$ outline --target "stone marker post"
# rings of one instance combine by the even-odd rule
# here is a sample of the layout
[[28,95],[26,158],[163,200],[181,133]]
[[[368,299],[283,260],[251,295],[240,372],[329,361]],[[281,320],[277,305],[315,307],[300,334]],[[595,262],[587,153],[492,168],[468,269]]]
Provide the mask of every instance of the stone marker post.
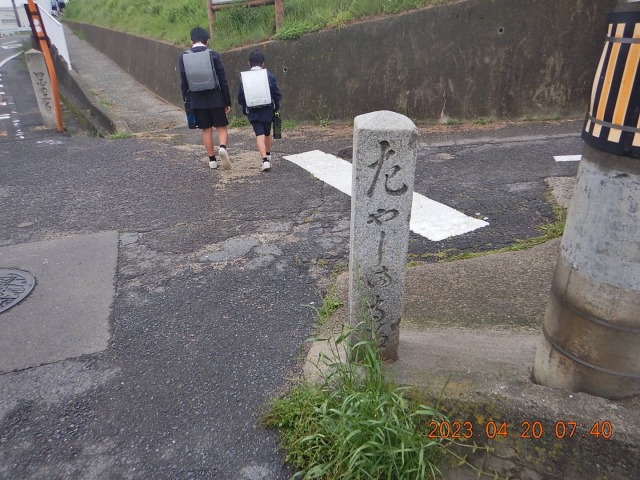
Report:
[[37,101],[43,120],[44,126],[48,128],[57,128],[57,123],[55,105],[50,78],[43,53],[34,49],[31,49],[25,53],[25,56]]
[[541,341],[536,354],[533,372],[534,380],[544,385],[574,391],[581,391],[608,398],[617,399],[640,394],[640,42],[640,2],[619,5],[609,16],[608,31],[600,63],[595,76],[590,106],[582,136],[586,144],[577,175],[577,181],[570,207],[543,325]]
[[[398,355],[399,329],[403,304],[402,299],[405,278],[416,159],[416,128],[413,122],[405,116],[389,111],[379,111],[355,117],[354,126],[354,140],[349,281],[349,300],[350,322],[352,327],[371,318],[383,360],[396,360]],[[370,336],[370,323],[361,326],[361,335]]]

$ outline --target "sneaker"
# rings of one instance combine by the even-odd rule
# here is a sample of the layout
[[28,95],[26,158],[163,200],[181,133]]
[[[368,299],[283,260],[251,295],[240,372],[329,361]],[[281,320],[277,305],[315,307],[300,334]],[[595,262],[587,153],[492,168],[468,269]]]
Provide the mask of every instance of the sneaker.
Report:
[[224,148],[220,148],[218,152],[218,153],[220,157],[220,162],[221,166],[224,170],[228,170],[231,169],[231,165],[229,160],[229,156],[227,150]]
[[269,171],[271,166],[269,161],[263,161],[262,164],[262,171]]
[[209,163],[210,168],[212,169],[216,169],[218,168],[218,164],[217,161],[214,160],[210,160]]
[[271,162],[271,154],[268,154],[267,157],[267,161],[270,162]]

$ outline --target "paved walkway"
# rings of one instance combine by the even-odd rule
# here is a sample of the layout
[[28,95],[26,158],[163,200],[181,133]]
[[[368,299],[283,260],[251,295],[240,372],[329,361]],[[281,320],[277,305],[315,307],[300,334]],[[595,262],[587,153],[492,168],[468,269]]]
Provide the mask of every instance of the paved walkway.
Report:
[[126,72],[107,57],[76,36],[68,27],[64,26],[67,44],[72,56],[71,60],[73,69],[80,77],[87,92],[94,95],[96,99],[116,121],[115,123],[124,122],[132,133],[160,131],[172,128],[186,126],[186,119],[184,111],[161,99],[146,88],[133,80]]

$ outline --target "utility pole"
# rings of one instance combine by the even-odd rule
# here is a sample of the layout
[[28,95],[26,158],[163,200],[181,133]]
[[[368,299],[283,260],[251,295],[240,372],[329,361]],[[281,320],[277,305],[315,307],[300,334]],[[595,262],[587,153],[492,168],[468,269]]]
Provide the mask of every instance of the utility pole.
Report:
[[18,27],[22,27],[23,26],[21,23],[17,8],[15,1],[16,0],[12,0],[12,4],[13,6],[14,12],[18,26]]
[[576,179],[576,185],[569,211],[542,329],[541,341],[536,354],[533,375],[535,381],[546,386],[577,392],[584,392],[611,399],[640,395],[640,0],[621,1],[608,18],[608,30],[603,51],[596,73],[587,117],[582,135],[585,144]]

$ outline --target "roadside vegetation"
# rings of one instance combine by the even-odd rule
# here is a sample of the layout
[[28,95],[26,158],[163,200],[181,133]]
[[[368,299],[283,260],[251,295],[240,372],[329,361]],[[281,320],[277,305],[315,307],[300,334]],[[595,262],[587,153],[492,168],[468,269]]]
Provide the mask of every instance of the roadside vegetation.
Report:
[[559,205],[553,205],[554,220],[542,224],[536,227],[542,234],[538,236],[524,239],[516,239],[512,245],[505,247],[493,250],[474,252],[455,253],[456,249],[451,249],[434,253],[426,253],[419,256],[413,254],[409,254],[409,262],[407,266],[411,267],[424,264],[423,260],[434,259],[438,262],[446,262],[469,259],[487,255],[518,251],[528,249],[547,242],[563,235],[567,214],[567,210]]
[[[273,38],[290,39],[328,27],[339,27],[371,16],[393,14],[434,4],[448,3],[455,0],[285,0],[283,27],[275,34],[275,18],[273,6],[250,8],[237,5],[216,13],[215,29],[211,44],[213,48],[220,51]],[[68,4],[65,13],[67,19],[111,28],[139,35],[163,40],[180,45],[189,45],[189,31],[196,26],[209,27],[205,0],[175,0],[171,2],[158,2],[154,0],[75,0]]]
[[553,221],[539,225],[537,228],[542,234],[535,237],[524,239],[516,239],[513,245],[495,250],[484,252],[468,252],[443,258],[441,261],[453,261],[478,257],[490,254],[518,251],[531,248],[562,236],[563,234],[566,221],[567,211],[565,208],[555,205],[554,204],[553,209],[555,217]]
[[344,325],[340,334],[330,339],[311,339],[328,342],[330,353],[320,358],[317,365],[320,379],[317,383],[301,381],[285,395],[271,401],[263,419],[264,426],[280,430],[281,445],[286,453],[286,460],[298,469],[295,479],[372,479],[376,478],[424,480],[441,478],[439,467],[444,459],[454,464],[470,466],[480,477],[484,472],[467,463],[466,454],[486,447],[479,447],[471,441],[455,440],[449,435],[431,435],[435,425],[450,425],[438,402],[431,406],[419,391],[393,383],[385,374],[376,340],[363,340],[354,345],[348,345],[352,328]]

